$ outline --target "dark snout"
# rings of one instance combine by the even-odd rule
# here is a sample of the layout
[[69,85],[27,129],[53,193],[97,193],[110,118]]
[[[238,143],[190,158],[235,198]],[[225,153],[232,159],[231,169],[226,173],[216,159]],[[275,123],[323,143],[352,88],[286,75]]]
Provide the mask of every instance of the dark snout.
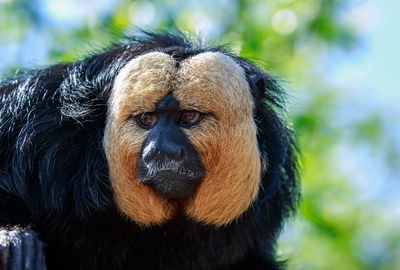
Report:
[[144,184],[153,187],[155,191],[158,195],[167,199],[182,199],[190,197],[194,193],[197,186],[203,175],[203,166],[196,151],[187,138],[180,130],[173,132],[166,128],[158,132],[158,128],[155,126],[146,139],[143,145],[139,160],[139,177]]
[[[167,199],[182,199],[190,197],[194,193],[197,186],[203,175],[203,166],[196,150],[182,129],[191,127],[191,125],[186,123],[184,125],[180,123],[180,111],[179,102],[174,98],[172,94],[169,94],[156,104],[156,112],[150,114],[153,121],[142,123],[139,120],[139,124],[150,131],[143,143],[138,163],[139,167],[139,177],[143,183],[152,187],[158,195]],[[198,122],[193,122],[194,125]]]
[[173,140],[165,140],[165,133],[163,139],[156,138],[149,136],[144,148],[143,147],[139,161],[139,177],[144,184],[153,187],[155,191],[158,195],[167,199],[183,199],[191,196],[194,192],[203,175],[203,167],[193,146],[188,142],[186,138],[182,137],[177,141],[175,136]]

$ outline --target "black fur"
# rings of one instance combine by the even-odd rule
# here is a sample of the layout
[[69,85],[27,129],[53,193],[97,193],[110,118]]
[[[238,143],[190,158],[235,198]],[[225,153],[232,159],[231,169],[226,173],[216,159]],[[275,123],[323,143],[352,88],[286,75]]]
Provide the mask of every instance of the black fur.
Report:
[[[105,52],[88,57],[76,63],[64,64],[18,74],[1,82],[0,90],[0,227],[20,226],[38,232],[41,240],[47,245],[45,252],[48,269],[280,269],[284,265],[278,262],[275,253],[275,243],[284,221],[295,208],[299,197],[296,166],[297,156],[291,131],[281,118],[284,99],[284,93],[275,80],[259,68],[245,60],[232,54],[222,47],[206,47],[200,44],[194,44],[182,34],[169,32],[155,33],[143,32],[138,36],[127,39],[125,43],[116,45]],[[258,129],[258,142],[263,161],[269,167],[262,176],[262,186],[258,197],[251,207],[239,218],[230,224],[219,228],[209,225],[197,224],[180,215],[163,225],[147,228],[141,228],[131,221],[121,216],[113,203],[106,161],[102,148],[102,141],[107,111],[107,102],[115,77],[123,66],[132,58],[150,51],[161,51],[174,56],[178,61],[205,51],[219,51],[231,56],[245,71],[256,104],[255,117]]]

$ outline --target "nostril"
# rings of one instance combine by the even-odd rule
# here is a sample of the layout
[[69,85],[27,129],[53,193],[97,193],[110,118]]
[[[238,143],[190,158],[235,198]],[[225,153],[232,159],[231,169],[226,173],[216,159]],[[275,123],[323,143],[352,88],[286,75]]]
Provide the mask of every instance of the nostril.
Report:
[[184,149],[182,146],[179,154],[179,157],[182,161],[184,159],[185,153]]
[[149,152],[151,153],[147,153],[147,154],[142,156],[142,161],[143,159],[144,164],[148,165],[151,164],[151,163],[154,159],[156,155],[156,153],[155,153]]

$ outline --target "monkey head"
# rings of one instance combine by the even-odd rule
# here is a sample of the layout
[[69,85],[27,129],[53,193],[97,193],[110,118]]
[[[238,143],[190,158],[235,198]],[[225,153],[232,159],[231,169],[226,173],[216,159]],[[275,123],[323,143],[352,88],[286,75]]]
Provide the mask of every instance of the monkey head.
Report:
[[132,59],[123,67],[115,79],[109,103],[108,115],[104,139],[104,147],[108,162],[110,178],[118,206],[129,218],[142,225],[160,224],[172,218],[176,211],[183,211],[189,217],[196,221],[219,226],[229,223],[246,210],[255,199],[259,190],[261,173],[261,161],[257,141],[257,127],[254,120],[254,101],[243,69],[231,57],[219,52],[204,52],[179,61],[172,56],[163,52],[149,52]]

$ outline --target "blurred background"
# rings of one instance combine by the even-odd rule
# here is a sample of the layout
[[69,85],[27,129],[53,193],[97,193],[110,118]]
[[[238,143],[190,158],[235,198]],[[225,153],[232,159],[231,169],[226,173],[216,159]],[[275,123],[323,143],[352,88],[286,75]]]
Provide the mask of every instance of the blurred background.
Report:
[[395,0],[373,1],[345,0],[279,0],[271,1],[251,0],[121,1],[105,0],[0,0],[0,73],[7,74],[22,68],[43,66],[62,61],[73,61],[117,41],[120,35],[132,32],[133,26],[156,29],[174,26],[193,34],[200,34],[207,40],[220,44],[229,44],[233,51],[252,60],[282,80],[289,94],[288,117],[296,131],[296,138],[302,152],[302,188],[303,196],[298,215],[290,220],[279,240],[278,252],[281,259],[288,259],[289,269],[400,269],[400,93],[398,87],[400,55],[399,14],[400,2]]

